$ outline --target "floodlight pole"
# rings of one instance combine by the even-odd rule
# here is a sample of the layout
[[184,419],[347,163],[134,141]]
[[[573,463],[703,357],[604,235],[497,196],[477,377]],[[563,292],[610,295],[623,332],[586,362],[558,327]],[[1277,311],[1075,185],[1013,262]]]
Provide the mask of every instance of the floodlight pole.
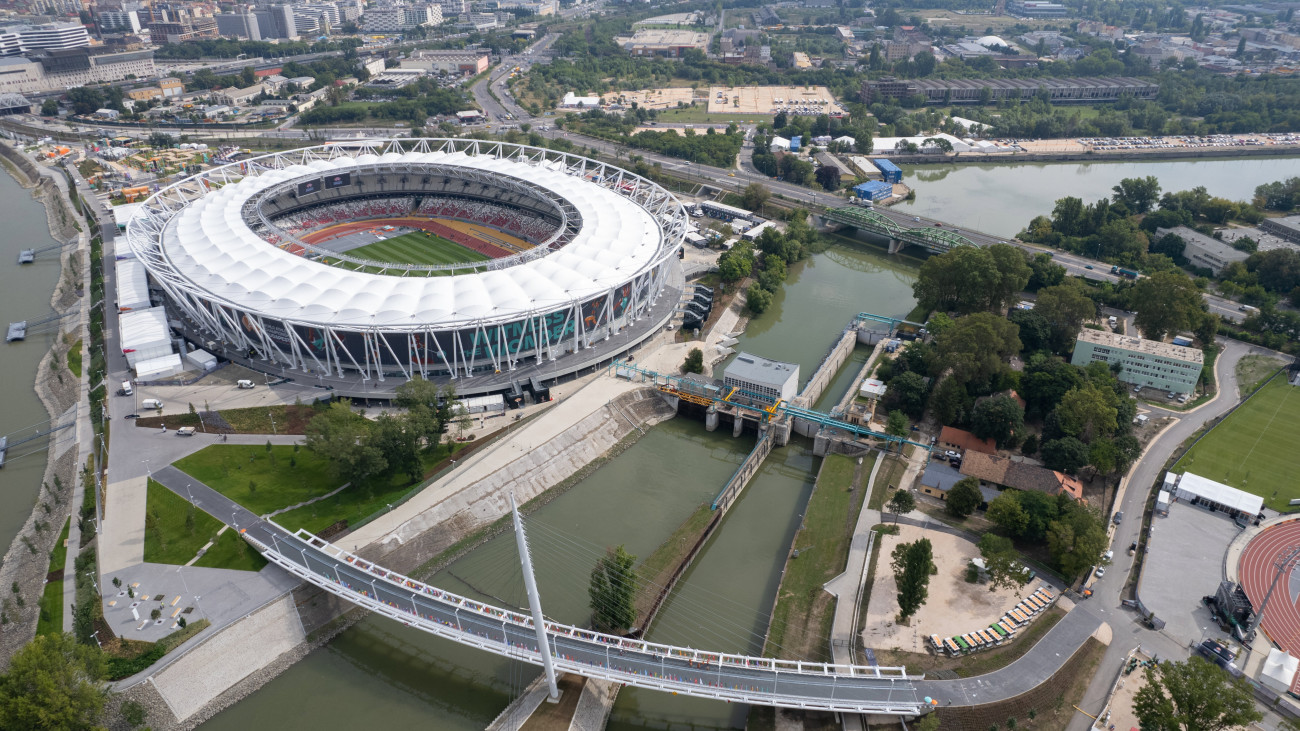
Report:
[[1293,545],[1280,554],[1273,564],[1277,570],[1268,591],[1253,620],[1249,625],[1246,635],[1250,635],[1262,621],[1265,609],[1279,581],[1283,574],[1300,562],[1300,545]]
[[514,495],[510,493],[510,503],[517,546],[521,561],[523,577],[534,623],[539,649],[549,689],[549,699],[554,701],[560,698],[551,653],[551,647],[548,639],[528,546],[521,517],[518,511]]

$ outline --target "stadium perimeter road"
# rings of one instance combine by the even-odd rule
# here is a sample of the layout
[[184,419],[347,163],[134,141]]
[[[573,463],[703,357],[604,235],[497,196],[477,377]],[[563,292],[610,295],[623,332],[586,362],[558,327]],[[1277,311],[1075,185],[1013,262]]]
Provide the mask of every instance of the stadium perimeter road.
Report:
[[1184,659],[1190,654],[1186,646],[1162,633],[1148,630],[1139,624],[1135,613],[1120,606],[1121,594],[1135,561],[1127,555],[1127,546],[1138,539],[1143,511],[1152,487],[1161,476],[1165,464],[1179,446],[1206,423],[1230,410],[1240,399],[1235,370],[1240,358],[1249,354],[1267,354],[1290,362],[1290,358],[1272,351],[1221,338],[1217,341],[1223,348],[1216,361],[1216,378],[1219,390],[1215,399],[1182,416],[1158,438],[1152,442],[1125,482],[1122,497],[1116,509],[1126,515],[1113,534],[1112,546],[1116,551],[1113,563],[1106,575],[1092,586],[1093,598],[1085,603],[1113,626],[1113,639],[1079,706],[1085,712],[1075,714],[1067,728],[1071,731],[1087,731],[1092,721],[1085,713],[1097,715],[1105,704],[1111,687],[1128,652],[1140,644],[1148,653],[1171,659]]

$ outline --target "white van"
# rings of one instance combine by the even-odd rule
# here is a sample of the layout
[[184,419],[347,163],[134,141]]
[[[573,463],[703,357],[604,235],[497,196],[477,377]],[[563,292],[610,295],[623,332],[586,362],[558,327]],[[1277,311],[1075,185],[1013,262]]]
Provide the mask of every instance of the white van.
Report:
[[147,409],[159,409],[163,408],[164,403],[160,400],[155,398],[146,398],[141,403],[142,408]]
[[119,390],[119,394],[123,396],[128,396],[133,395],[133,388],[132,384],[129,380],[127,381],[123,381],[120,389]]
[[251,389],[255,387],[255,385],[253,381],[245,379],[241,379],[237,381],[237,387],[240,389]]

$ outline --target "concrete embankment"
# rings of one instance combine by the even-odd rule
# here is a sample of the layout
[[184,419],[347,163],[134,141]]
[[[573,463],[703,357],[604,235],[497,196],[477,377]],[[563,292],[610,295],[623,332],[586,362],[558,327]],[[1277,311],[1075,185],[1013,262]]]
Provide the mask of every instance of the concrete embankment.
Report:
[[[637,427],[658,423],[675,415],[655,390],[628,386],[612,399],[600,397],[599,406],[540,444],[524,449],[517,443],[533,434],[525,427],[477,455],[478,463],[496,466],[446,494],[415,517],[432,522],[436,529],[409,539],[386,540],[392,532],[358,546],[360,551],[392,569],[409,573],[507,513],[510,490],[521,503],[570,487],[640,435]],[[310,586],[301,586],[214,634],[145,683],[132,687],[127,695],[150,708],[150,725],[159,731],[193,728],[252,693],[313,649],[322,645],[364,615],[351,605]],[[584,388],[568,397],[572,399],[592,398]],[[339,539],[342,546],[362,533]],[[425,489],[436,492],[445,486],[436,484]],[[454,472],[444,480],[453,481],[461,472]],[[473,463],[457,470],[471,471]]]
[[[4,623],[0,628],[0,671],[6,668],[13,654],[34,637],[40,610],[39,602],[49,569],[48,557],[73,509],[79,455],[77,439],[51,439],[41,486],[35,497],[33,510],[0,561],[0,585],[15,588],[3,604]],[[52,346],[39,363],[35,377],[35,390],[53,423],[63,423],[79,417],[80,380],[67,370],[65,355],[69,345],[59,332]],[[26,156],[6,143],[0,142],[0,156],[6,169],[44,205],[52,236],[62,240],[76,236],[75,215],[55,184]],[[61,275],[50,297],[50,306],[61,311],[77,305],[77,288],[82,281],[85,239],[82,247],[63,251],[61,258]],[[72,340],[80,339],[83,319],[73,317],[65,323]],[[73,537],[68,561],[76,554],[76,543]]]
[[[793,401],[794,405],[809,408],[817,401],[836,376],[845,363],[851,356],[858,341],[858,331],[851,327],[845,330],[809,380],[798,397]],[[796,433],[810,437],[815,436],[821,427],[812,421],[794,418],[793,429]]]
[[1300,156],[1300,146],[1288,146],[1281,145],[1264,147],[1234,147],[1198,149],[1180,148],[1147,150],[1087,151],[1068,152],[962,153],[955,155],[933,154],[901,155],[891,155],[890,159],[900,164],[953,164],[958,165],[992,163],[1011,164],[1041,162],[1086,162],[1182,160]]

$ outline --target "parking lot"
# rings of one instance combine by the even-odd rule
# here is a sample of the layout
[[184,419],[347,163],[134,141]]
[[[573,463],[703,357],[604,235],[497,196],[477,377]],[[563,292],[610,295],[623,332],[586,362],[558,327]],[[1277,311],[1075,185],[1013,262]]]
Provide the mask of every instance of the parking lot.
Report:
[[[1167,623],[1165,633],[1183,642],[1225,637],[1202,602],[1202,597],[1214,594],[1220,582],[1225,578],[1224,565],[1227,546],[1241,529],[1227,515],[1179,501],[1170,506],[1169,516],[1153,516],[1148,552],[1140,581],[1138,595],[1149,610]],[[1132,561],[1120,551],[1128,546],[1116,546],[1115,564]]]

